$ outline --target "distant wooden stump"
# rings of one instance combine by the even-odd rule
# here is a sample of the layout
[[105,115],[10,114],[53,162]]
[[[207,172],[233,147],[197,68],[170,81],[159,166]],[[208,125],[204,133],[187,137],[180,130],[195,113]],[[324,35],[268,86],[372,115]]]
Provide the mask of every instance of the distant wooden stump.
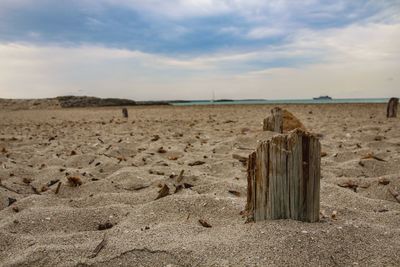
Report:
[[271,110],[271,116],[270,116],[265,119],[264,118],[263,129],[265,131],[272,131],[282,133],[283,131],[283,111],[281,108],[277,107],[276,107]]
[[271,131],[275,132],[282,133],[288,132],[297,128],[305,130],[304,126],[299,119],[295,117],[292,113],[285,109],[282,109],[278,107],[276,107],[271,110],[271,115],[265,119],[264,118],[263,125],[263,130],[266,131]]
[[247,178],[248,182],[246,210],[249,220],[259,221],[269,219],[291,219],[310,222],[315,222],[319,220],[320,197],[320,176],[321,146],[317,137],[300,129],[297,129],[287,134],[278,135],[269,140],[259,143],[256,151],[249,155],[248,171]]
[[128,112],[127,108],[123,108],[122,111],[123,116],[124,118],[128,118]]
[[390,98],[390,99],[387,105],[387,118],[393,118],[397,117],[397,108],[399,100],[398,98]]

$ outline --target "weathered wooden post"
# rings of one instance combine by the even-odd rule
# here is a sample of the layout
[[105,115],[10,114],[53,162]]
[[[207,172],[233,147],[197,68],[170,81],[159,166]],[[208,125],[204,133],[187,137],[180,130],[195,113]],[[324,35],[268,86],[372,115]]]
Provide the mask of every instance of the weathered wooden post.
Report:
[[128,112],[127,108],[122,108],[122,113],[124,118],[128,118]]
[[282,133],[283,131],[283,111],[281,108],[277,107],[271,109],[271,115],[268,117],[264,119],[263,126],[263,130],[266,131],[272,131]]
[[248,172],[247,180],[248,178],[247,202],[246,209],[249,220],[259,221],[269,219],[291,219],[310,222],[315,222],[319,220],[320,197],[320,167],[321,155],[320,157],[321,146],[318,138],[311,134],[300,129],[297,129],[289,133],[278,135],[269,140],[260,142],[256,151],[249,155]]
[[292,113],[285,109],[282,109],[278,107],[274,107],[276,108],[271,109],[271,115],[265,119],[264,118],[263,125],[263,130],[266,131],[271,131],[280,133],[284,133],[292,130],[298,128],[305,130],[304,126],[299,119],[295,117]]
[[387,118],[393,118],[397,117],[397,108],[399,100],[398,98],[390,98],[390,99],[387,105]]

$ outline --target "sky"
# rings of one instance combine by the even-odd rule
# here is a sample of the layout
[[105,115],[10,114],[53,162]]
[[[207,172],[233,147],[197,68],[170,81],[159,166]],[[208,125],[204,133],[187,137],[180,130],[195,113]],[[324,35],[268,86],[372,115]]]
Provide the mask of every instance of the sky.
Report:
[[0,0],[0,98],[41,98],[65,95],[81,95],[128,98],[136,100],[187,99],[211,99],[214,92],[215,98],[242,99],[246,98],[269,99],[303,99],[323,95],[329,95],[335,98],[356,98],[400,96],[400,0],[238,0],[18,0]]

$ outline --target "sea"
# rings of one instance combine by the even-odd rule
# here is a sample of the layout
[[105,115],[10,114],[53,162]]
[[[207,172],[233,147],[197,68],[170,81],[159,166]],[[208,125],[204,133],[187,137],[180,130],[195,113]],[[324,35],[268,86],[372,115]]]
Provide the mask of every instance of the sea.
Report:
[[247,104],[327,104],[360,103],[387,103],[389,100],[389,98],[346,98],[344,99],[290,99],[268,100],[231,100],[215,101],[209,100],[189,101],[185,102],[169,103],[176,106],[204,105],[224,105]]

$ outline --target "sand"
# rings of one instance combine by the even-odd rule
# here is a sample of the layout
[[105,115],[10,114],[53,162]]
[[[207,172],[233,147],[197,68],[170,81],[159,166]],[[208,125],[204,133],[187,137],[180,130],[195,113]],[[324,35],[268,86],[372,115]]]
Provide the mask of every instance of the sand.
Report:
[[[242,215],[246,200],[246,167],[232,155],[246,156],[257,146],[257,140],[272,137],[274,133],[262,131],[262,122],[273,106],[261,105],[179,107],[162,106],[129,108],[129,119],[123,119],[120,108],[0,110],[0,256],[0,266],[289,266],[400,266],[400,205],[389,192],[389,188],[400,188],[400,119],[385,119],[385,105],[378,104],[342,105],[282,105],[300,119],[307,129],[321,136],[322,150],[327,154],[322,159],[321,202],[321,221],[317,223],[306,223],[290,220],[282,220],[248,223]],[[171,194],[156,200],[160,186],[168,185]],[[174,194],[178,174],[183,170],[183,188]],[[78,177],[83,185],[73,186],[68,183],[67,177]],[[360,159],[370,153],[384,160]],[[357,188],[339,187],[349,182],[357,183]],[[63,183],[56,194],[58,183],[46,185],[54,179]],[[205,221],[213,227],[203,227],[198,219]],[[9,198],[13,198],[17,201],[8,207]],[[199,165],[189,166],[197,160]]]

